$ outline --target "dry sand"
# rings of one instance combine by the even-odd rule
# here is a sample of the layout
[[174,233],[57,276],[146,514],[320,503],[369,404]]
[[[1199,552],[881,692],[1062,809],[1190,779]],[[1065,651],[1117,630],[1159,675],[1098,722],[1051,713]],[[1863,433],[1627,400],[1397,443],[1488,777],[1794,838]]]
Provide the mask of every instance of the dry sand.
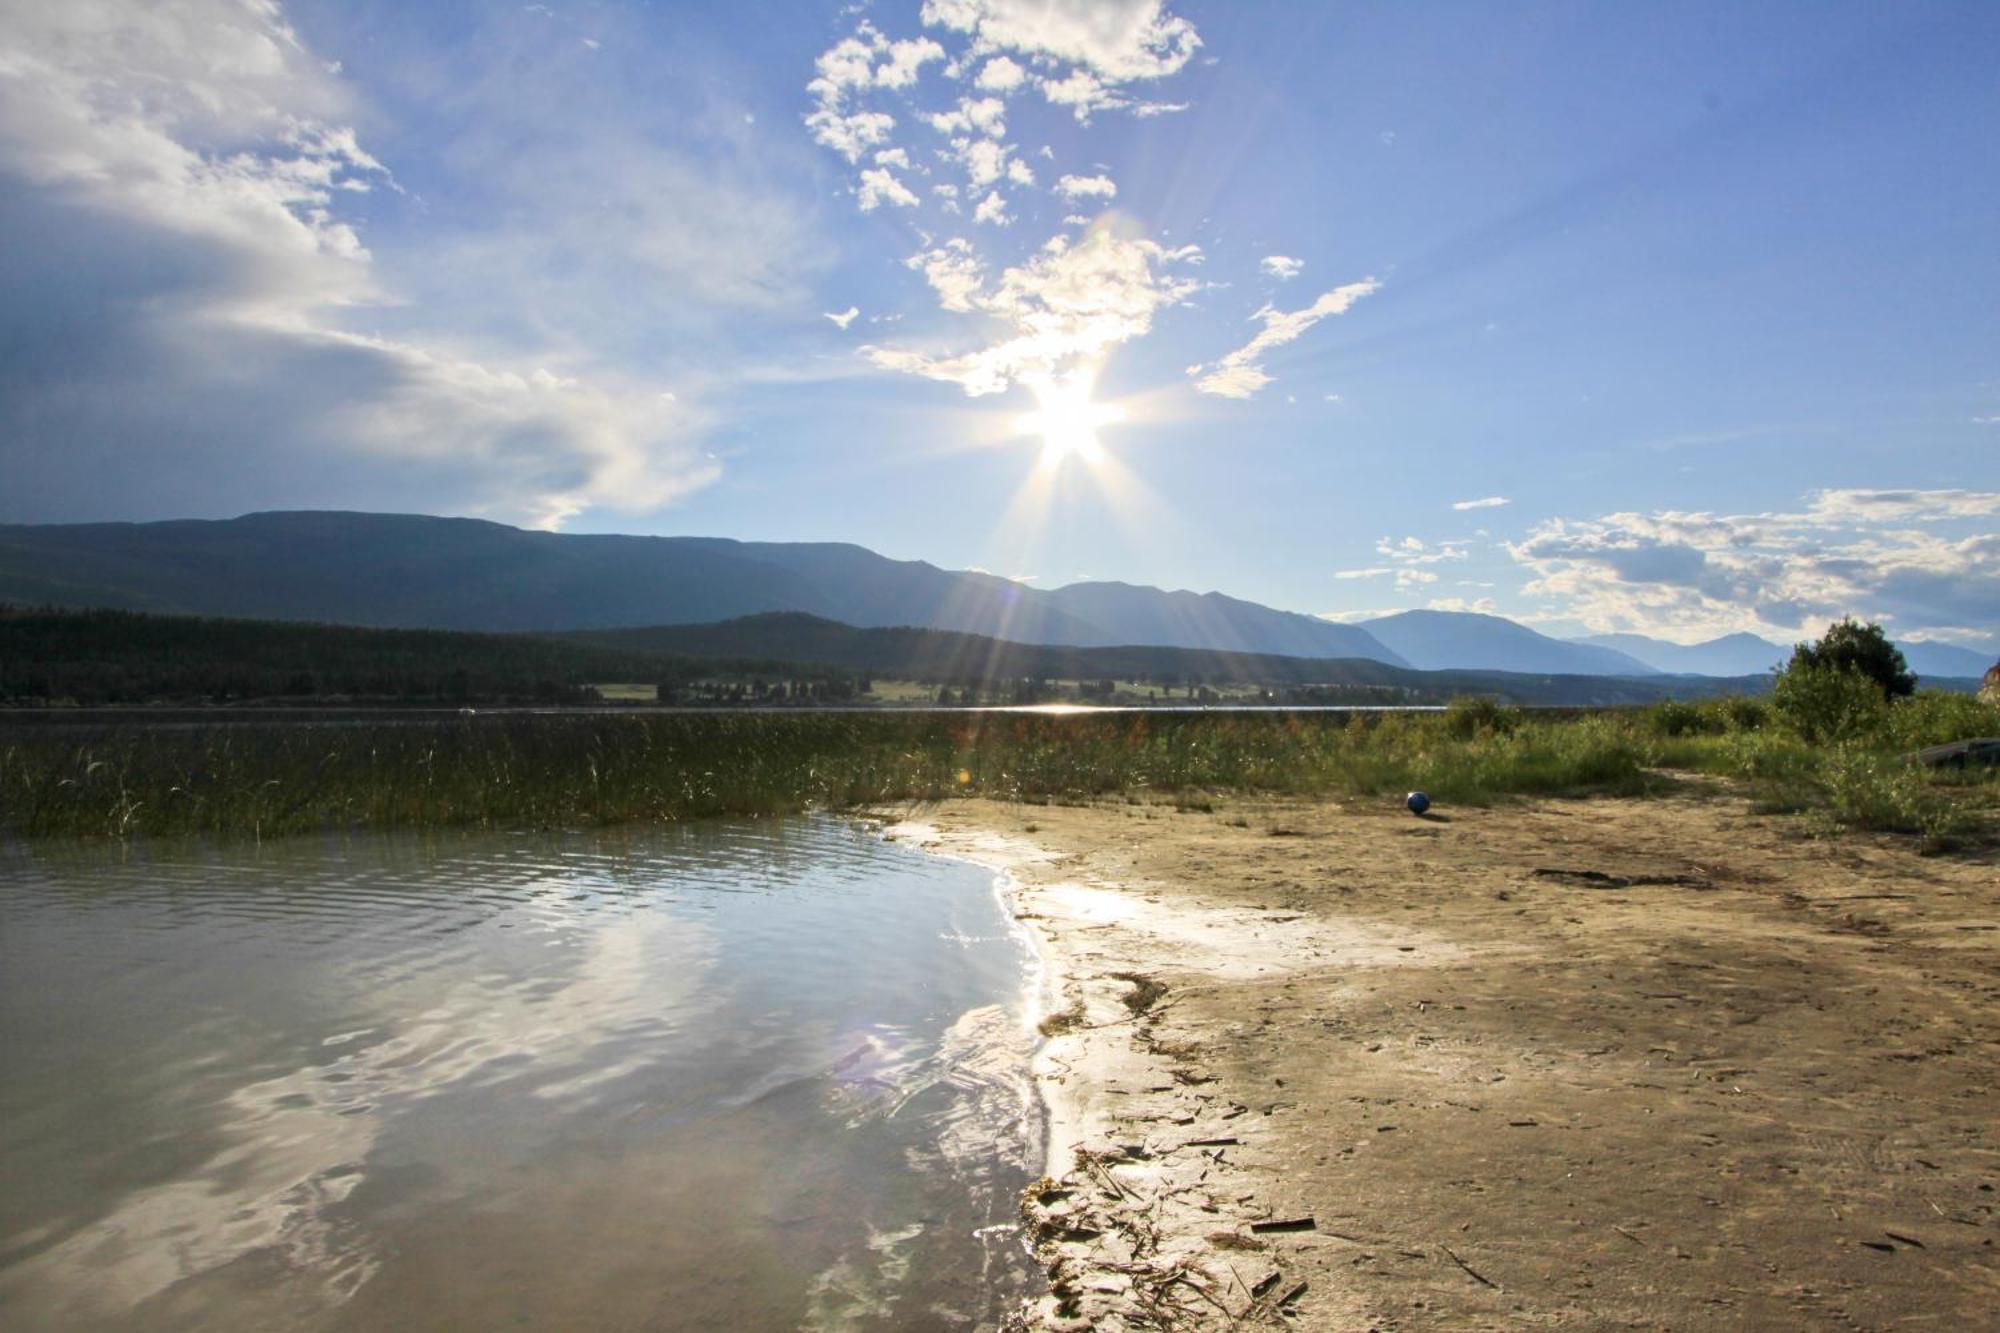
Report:
[[1736,800],[1695,798],[1524,804],[1424,820],[1363,803],[1230,801],[1204,811],[1118,801],[1071,808],[960,802],[913,812],[895,835],[1006,868],[1061,980],[1061,1031],[1039,1058],[1053,1117],[1051,1176],[1026,1209],[1055,1291],[1036,1314],[1041,1327],[1202,1328],[1272,1325],[1326,1329],[2000,1327],[2000,862],[1993,854],[1924,859],[1902,840],[1804,838],[1796,820],[1756,816]]

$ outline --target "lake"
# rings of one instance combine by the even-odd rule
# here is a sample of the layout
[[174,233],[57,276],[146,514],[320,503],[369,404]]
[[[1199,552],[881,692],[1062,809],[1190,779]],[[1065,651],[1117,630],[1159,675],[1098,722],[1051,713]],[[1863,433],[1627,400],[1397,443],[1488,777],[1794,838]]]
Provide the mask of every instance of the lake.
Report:
[[0,1325],[18,1328],[991,1328],[1038,1284],[1014,1222],[1018,1192],[1041,1167],[1042,1119],[1028,1073],[1041,982],[1031,946],[997,900],[990,872],[889,843],[846,820],[804,817],[554,836],[373,835],[214,848],[14,847],[0,854]]

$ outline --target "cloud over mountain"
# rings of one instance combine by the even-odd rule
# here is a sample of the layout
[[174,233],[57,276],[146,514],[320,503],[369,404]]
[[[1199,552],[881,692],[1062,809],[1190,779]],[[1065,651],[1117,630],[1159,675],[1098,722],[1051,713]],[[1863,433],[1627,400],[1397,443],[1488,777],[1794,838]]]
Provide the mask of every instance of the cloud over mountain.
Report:
[[1523,591],[1555,602],[1596,631],[1668,627],[1686,633],[1717,634],[1743,629],[1783,637],[1814,631],[1844,614],[1881,621],[1896,634],[1922,628],[1931,637],[1983,642],[2000,621],[2000,539],[1991,520],[2000,513],[2000,491],[1845,489],[1816,492],[1799,511],[1750,514],[1672,511],[1615,513],[1588,520],[1554,519],[1539,524],[1507,551],[1534,575]]
[[431,501],[549,525],[591,505],[652,508],[713,479],[717,467],[695,444],[701,413],[575,348],[512,342],[425,321],[396,274],[371,247],[364,217],[409,206],[392,163],[375,155],[356,128],[362,109],[336,67],[318,58],[277,6],[206,0],[152,7],[88,0],[51,4],[6,3],[7,50],[0,75],[0,467],[15,480],[0,517],[209,511],[302,492],[359,501],[419,490]]

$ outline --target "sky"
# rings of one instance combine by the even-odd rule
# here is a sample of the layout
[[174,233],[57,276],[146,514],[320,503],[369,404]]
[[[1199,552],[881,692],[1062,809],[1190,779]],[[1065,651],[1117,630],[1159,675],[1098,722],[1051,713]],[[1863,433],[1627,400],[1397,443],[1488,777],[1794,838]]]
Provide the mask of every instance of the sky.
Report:
[[1199,3],[1162,0],[911,0],[907,3],[390,3],[373,0],[0,0],[0,523],[145,520],[311,507],[458,514],[567,530],[852,541],[890,555],[1054,585],[1099,578],[1231,594],[1340,620],[1426,607],[1501,613],[1554,633],[1635,630],[1687,642],[1744,629],[1785,641],[1852,613],[1907,637],[1992,646],[2000,621],[2000,8],[1988,3]]

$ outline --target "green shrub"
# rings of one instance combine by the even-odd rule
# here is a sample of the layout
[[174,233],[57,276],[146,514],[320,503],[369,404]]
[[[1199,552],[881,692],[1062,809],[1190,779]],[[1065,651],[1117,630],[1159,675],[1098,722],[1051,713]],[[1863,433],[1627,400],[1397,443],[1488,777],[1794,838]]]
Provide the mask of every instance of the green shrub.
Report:
[[1645,725],[1655,735],[1671,738],[1697,734],[1717,734],[1728,728],[1726,717],[1691,702],[1668,700],[1654,705],[1645,712]]
[[1731,730],[1752,731],[1762,728],[1769,719],[1770,708],[1763,700],[1745,696],[1732,696],[1712,702],[1709,707],[1722,715]]
[[1834,667],[1803,664],[1796,660],[1777,677],[1773,693],[1773,708],[1794,733],[1811,744],[1828,744],[1857,738],[1876,732],[1888,716],[1888,699],[1879,686],[1867,676],[1850,667]]
[[1922,691],[1907,699],[1897,701],[1885,717],[1881,738],[1886,747],[1901,752],[1982,736],[2000,736],[2000,704],[1986,702],[1971,694],[1939,691]]
[[1823,821],[1840,828],[1919,835],[1929,848],[1948,845],[1970,831],[1979,821],[1971,806],[1933,785],[1924,769],[1895,756],[1850,745],[1836,746],[1827,756],[1820,773],[1821,797],[1816,809]]
[[1450,700],[1443,716],[1443,725],[1447,734],[1459,740],[1471,740],[1483,735],[1511,735],[1520,725],[1524,715],[1520,709],[1502,705],[1492,698],[1483,696],[1459,696]]
[[1826,634],[1814,644],[1799,644],[1785,672],[1802,669],[1831,669],[1855,672],[1868,679],[1888,698],[1908,697],[1915,691],[1916,678],[1901,653],[1878,624],[1859,625],[1849,617],[1830,626]]

